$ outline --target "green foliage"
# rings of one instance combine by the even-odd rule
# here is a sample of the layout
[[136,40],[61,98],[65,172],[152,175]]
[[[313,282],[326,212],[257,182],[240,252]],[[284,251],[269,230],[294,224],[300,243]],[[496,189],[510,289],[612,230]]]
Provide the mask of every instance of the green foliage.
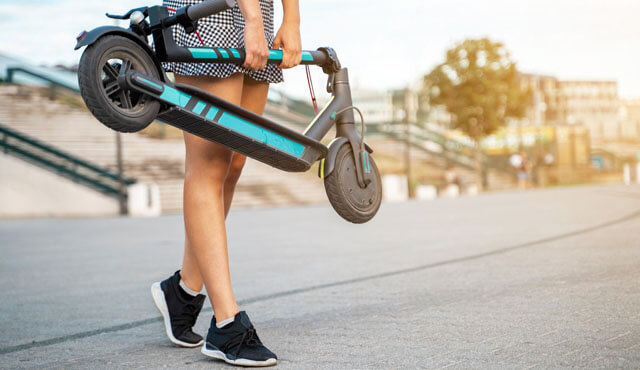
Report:
[[431,105],[443,105],[453,117],[453,128],[461,130],[477,141],[506,124],[507,119],[523,117],[530,102],[529,91],[522,90],[515,63],[511,59],[504,45],[485,38],[465,40],[446,52],[446,61],[433,69],[425,78],[425,93],[429,98]]

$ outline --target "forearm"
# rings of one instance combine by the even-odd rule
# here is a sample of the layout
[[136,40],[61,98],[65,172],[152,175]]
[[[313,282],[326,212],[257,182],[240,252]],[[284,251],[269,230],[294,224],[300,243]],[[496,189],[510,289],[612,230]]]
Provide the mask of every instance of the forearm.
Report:
[[265,68],[269,54],[269,50],[265,34],[261,8],[258,0],[237,0],[238,5],[245,21],[244,30],[245,58],[243,66],[253,70],[260,70]]
[[299,0],[282,0],[283,8],[283,24],[286,23],[300,24]]
[[246,24],[253,24],[257,23],[262,24],[263,20],[260,6],[258,0],[237,0],[238,5],[245,20]]

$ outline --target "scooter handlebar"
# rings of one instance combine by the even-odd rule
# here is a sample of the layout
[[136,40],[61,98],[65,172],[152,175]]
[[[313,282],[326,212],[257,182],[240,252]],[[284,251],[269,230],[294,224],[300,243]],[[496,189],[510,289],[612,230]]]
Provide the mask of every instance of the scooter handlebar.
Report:
[[200,3],[193,5],[189,6],[187,10],[187,14],[190,19],[194,21],[223,11],[232,8],[236,5],[236,0],[207,0]]

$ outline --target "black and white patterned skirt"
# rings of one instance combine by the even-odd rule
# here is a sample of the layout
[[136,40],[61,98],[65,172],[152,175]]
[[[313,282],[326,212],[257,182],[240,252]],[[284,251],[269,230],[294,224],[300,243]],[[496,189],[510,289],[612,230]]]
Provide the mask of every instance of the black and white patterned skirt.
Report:
[[[244,19],[237,4],[233,9],[230,9],[206,18],[200,19],[198,23],[198,31],[207,47],[234,48],[244,48]],[[268,65],[264,70],[254,71],[232,64],[184,63],[162,63],[166,71],[186,76],[194,76],[207,75],[225,79],[235,73],[243,73],[255,80],[273,83],[283,82],[282,71],[275,65]],[[259,0],[263,18],[265,34],[269,49],[271,49],[274,41],[274,17],[273,0]],[[195,32],[188,35],[181,26],[173,26],[173,37],[178,45],[184,47],[204,47]],[[163,6],[176,9],[188,5],[198,4],[203,0],[163,0]]]

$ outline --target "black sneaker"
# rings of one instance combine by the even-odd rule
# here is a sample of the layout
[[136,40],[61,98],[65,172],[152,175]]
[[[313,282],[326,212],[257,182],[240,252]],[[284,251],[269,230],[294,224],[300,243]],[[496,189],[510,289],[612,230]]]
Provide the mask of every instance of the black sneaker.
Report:
[[276,364],[277,360],[277,356],[263,345],[258,336],[246,312],[240,311],[235,317],[233,322],[220,329],[216,327],[215,315],[212,319],[211,324],[206,341],[201,351],[205,355],[214,358],[223,360],[230,364],[244,366],[271,366]]
[[167,336],[169,337],[170,341],[179,346],[192,348],[203,344],[203,337],[193,332],[192,329],[201,310],[205,299],[205,295],[199,294],[194,297],[185,292],[179,285],[180,279],[179,270],[174,275],[163,281],[154,283],[151,287],[151,294],[156,305],[163,317]]

